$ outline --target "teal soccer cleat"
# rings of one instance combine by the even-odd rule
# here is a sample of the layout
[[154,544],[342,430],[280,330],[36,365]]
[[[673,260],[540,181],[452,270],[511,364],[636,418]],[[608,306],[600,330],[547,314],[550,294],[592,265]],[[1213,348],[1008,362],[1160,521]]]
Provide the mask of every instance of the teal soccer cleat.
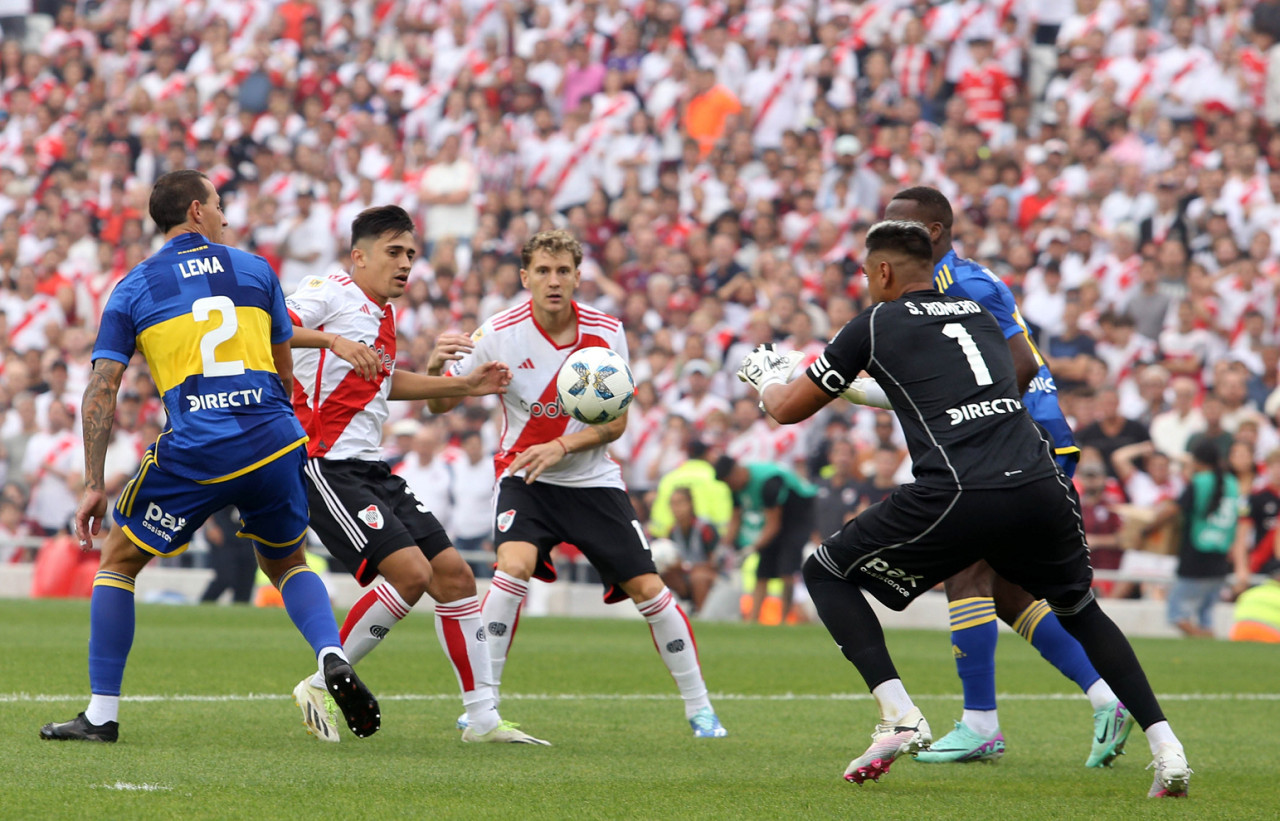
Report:
[[1094,712],[1094,733],[1091,753],[1086,762],[1086,767],[1109,767],[1115,758],[1124,753],[1124,746],[1135,722],[1127,709],[1116,699]]
[[961,721],[956,721],[954,730],[936,742],[927,750],[916,755],[916,760],[925,763],[965,763],[976,762],[993,763],[1003,756],[1005,749],[1005,739],[999,731],[989,737],[984,737],[976,733]]

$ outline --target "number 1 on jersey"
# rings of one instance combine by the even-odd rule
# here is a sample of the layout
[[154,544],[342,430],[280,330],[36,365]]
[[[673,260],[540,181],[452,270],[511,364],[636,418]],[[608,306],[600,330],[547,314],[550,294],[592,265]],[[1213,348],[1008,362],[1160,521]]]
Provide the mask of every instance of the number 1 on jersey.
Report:
[[975,377],[977,386],[993,385],[993,379],[988,368],[976,343],[972,337],[960,323],[948,323],[941,328],[944,335],[957,340]]
[[238,318],[234,302],[225,295],[198,298],[192,305],[191,313],[195,322],[205,322],[215,312],[220,316],[221,324],[203,334],[200,340],[200,348],[202,363],[202,374],[207,377],[242,375],[245,371],[244,360],[218,361],[216,357],[216,350],[218,346],[234,337],[238,329]]

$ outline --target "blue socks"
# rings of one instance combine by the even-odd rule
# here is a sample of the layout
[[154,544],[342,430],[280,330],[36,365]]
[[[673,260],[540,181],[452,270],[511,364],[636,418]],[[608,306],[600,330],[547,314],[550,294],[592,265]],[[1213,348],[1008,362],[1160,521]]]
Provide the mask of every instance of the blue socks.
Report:
[[318,656],[324,648],[341,648],[342,643],[329,599],[328,592],[319,576],[306,565],[300,565],[291,569],[282,575],[278,586],[288,615]]
[[996,709],[995,667],[994,657],[998,633],[997,618],[993,599],[989,597],[972,597],[949,602],[952,648],[963,689],[965,710],[988,711]]
[[1100,677],[1080,644],[1063,627],[1044,600],[1036,600],[1014,620],[1012,628],[1036,648],[1043,657],[1086,692]]
[[134,578],[113,571],[101,570],[95,575],[90,608],[89,671],[91,692],[98,695],[119,696],[127,657],[130,651],[135,631]]

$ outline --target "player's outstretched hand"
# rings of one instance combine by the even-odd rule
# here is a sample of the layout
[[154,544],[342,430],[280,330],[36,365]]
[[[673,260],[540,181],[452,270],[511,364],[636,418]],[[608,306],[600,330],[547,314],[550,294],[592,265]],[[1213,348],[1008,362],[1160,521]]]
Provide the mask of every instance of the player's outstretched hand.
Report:
[[509,367],[505,364],[494,360],[483,364],[466,377],[468,386],[472,389],[472,395],[477,396],[506,393],[506,386],[510,383],[512,375]]
[[80,543],[83,550],[93,549],[93,537],[100,533],[107,508],[107,497],[103,491],[86,488],[75,514],[74,520],[75,528],[75,534]]
[[428,359],[427,368],[428,373],[439,373],[448,362],[460,360],[466,354],[475,348],[469,335],[459,332],[446,332],[439,335]]
[[382,362],[374,350],[367,345],[336,335],[330,348],[335,355],[352,365],[353,370],[367,381],[375,381],[380,374],[385,370]]
[[520,453],[510,465],[507,474],[513,476],[517,475],[520,470],[525,470],[525,481],[529,484],[533,483],[544,471],[558,463],[567,455],[567,451],[558,438],[552,441],[531,446]]
[[877,380],[871,377],[853,379],[841,396],[850,403],[889,410],[894,409],[883,388],[879,386]]
[[766,343],[758,346],[744,357],[743,361],[737,372],[739,380],[748,384],[758,392],[762,392],[765,387],[772,384],[785,384],[803,355],[798,352],[783,354],[777,351],[772,343]]

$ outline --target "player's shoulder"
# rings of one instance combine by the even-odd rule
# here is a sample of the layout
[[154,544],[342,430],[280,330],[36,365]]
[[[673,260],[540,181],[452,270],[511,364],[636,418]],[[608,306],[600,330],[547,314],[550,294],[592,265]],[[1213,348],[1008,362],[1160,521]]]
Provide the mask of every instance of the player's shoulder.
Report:
[[482,336],[494,334],[507,336],[515,329],[532,322],[532,300],[524,302],[495,314],[483,322],[472,335],[473,341],[478,341]]
[[612,332],[620,332],[622,328],[622,323],[620,319],[583,303],[577,303],[579,325],[591,328],[602,329]]
[[1013,295],[1008,286],[986,267],[974,261],[954,258],[955,266],[942,265],[936,276],[941,278],[943,284],[940,290],[950,296],[966,297],[977,301],[990,308],[990,300],[1008,306],[1014,303]]

